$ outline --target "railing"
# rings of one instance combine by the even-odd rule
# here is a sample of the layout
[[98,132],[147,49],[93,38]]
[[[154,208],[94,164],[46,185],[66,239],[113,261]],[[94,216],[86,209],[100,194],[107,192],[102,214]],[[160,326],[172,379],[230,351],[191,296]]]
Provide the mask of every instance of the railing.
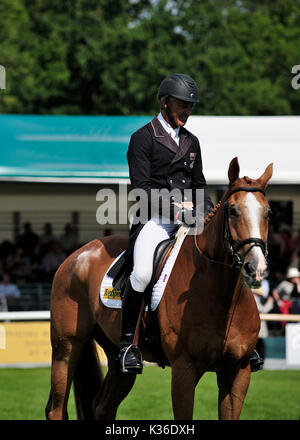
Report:
[[29,311],[36,310],[34,311],[45,310],[49,310],[50,306],[51,284],[49,283],[27,283],[22,285],[18,285],[21,295],[18,302],[17,306],[19,310],[24,311]]
[[0,321],[25,321],[46,320],[50,320],[50,311],[46,310],[48,311],[20,311],[0,312]]
[[260,316],[261,320],[270,321],[277,321],[296,322],[300,322],[300,314],[260,314]]
[[[23,321],[30,320],[41,320],[50,319],[50,310],[35,310],[33,311],[6,311],[0,312],[0,321],[9,320],[19,320],[17,321],[25,320]],[[300,322],[300,314],[260,314],[261,320],[270,321],[277,321],[296,322]]]

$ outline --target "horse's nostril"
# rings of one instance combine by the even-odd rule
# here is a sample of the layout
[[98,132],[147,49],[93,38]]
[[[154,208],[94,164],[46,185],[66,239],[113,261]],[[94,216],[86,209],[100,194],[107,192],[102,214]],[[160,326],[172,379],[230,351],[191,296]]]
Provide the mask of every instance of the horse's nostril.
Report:
[[244,269],[247,274],[249,275],[253,275],[255,272],[255,268],[251,263],[247,262],[244,265]]

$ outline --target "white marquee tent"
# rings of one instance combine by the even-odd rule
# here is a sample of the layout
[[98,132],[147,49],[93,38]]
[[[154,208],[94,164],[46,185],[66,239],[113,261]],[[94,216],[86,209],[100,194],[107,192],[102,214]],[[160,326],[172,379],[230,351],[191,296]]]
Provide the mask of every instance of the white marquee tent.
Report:
[[228,184],[227,171],[231,158],[238,157],[240,168],[240,175],[257,178],[262,174],[269,163],[274,162],[274,173],[270,184],[300,184],[300,116],[262,116],[256,117],[230,116],[191,116],[186,127],[199,138],[201,146],[203,163],[205,175],[208,184]]

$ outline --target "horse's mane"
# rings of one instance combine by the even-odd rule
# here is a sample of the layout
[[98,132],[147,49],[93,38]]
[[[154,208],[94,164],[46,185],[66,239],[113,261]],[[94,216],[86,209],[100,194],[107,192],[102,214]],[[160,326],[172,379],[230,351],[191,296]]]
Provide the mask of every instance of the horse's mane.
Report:
[[221,201],[219,201],[215,206],[207,215],[204,220],[204,226],[206,226],[215,216],[217,212],[221,205]]

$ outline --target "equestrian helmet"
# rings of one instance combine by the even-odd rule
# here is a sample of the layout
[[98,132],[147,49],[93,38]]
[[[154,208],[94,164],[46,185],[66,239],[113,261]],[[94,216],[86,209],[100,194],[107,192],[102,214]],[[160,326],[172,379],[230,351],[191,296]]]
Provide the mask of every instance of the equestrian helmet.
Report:
[[165,78],[161,83],[158,92],[158,97],[159,101],[163,96],[170,96],[179,99],[183,101],[192,102],[199,102],[198,95],[198,88],[194,80],[188,75],[179,73],[175,73]]

